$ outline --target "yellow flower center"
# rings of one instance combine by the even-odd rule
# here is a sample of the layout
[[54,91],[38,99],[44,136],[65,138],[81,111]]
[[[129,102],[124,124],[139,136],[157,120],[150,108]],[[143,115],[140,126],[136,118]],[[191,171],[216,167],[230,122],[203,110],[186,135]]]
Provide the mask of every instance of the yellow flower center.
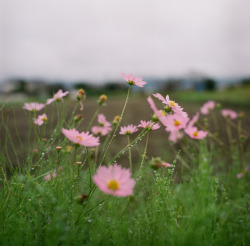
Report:
[[170,101],[170,103],[169,101],[170,105],[174,107],[176,105],[175,102],[176,101]]
[[180,121],[176,120],[175,119],[174,124],[175,126],[179,126],[180,125]]
[[197,137],[198,136],[198,132],[196,130],[193,134],[194,137]]
[[108,188],[114,191],[118,189],[119,189],[119,183],[115,180],[110,180],[108,183]]
[[81,136],[77,136],[75,137],[81,141],[83,141],[83,138]]
[[128,84],[130,85],[134,85],[136,83],[134,81],[130,81],[129,79]]
[[43,122],[44,120],[44,122],[48,120],[47,117],[43,117],[42,120]]

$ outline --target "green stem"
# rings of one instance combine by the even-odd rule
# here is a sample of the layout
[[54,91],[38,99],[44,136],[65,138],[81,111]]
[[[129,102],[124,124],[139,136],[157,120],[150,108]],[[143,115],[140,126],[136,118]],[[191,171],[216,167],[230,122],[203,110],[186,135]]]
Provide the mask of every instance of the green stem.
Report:
[[87,131],[89,131],[90,127],[92,126],[93,122],[96,118],[99,112],[102,105],[99,104],[96,111],[95,112],[87,127]]
[[147,134],[147,135],[144,151],[142,157],[141,164],[140,165],[139,176],[141,176],[141,172],[144,162],[144,161],[146,157],[147,148],[149,139],[149,134]]
[[119,127],[123,117],[123,115],[125,111],[125,109],[127,105],[129,98],[130,90],[130,86],[129,86],[127,95],[126,99],[122,112],[120,116],[121,118],[117,125],[116,126],[115,130],[114,131],[110,141],[105,151],[101,161],[100,164],[100,166],[103,162],[109,149],[111,144],[113,140],[116,135],[116,133]]
[[[129,158],[130,170],[132,174],[132,158],[131,154],[131,150],[130,146],[128,150],[129,152]],[[130,144],[130,139],[129,135],[127,135],[128,143],[129,146]]]

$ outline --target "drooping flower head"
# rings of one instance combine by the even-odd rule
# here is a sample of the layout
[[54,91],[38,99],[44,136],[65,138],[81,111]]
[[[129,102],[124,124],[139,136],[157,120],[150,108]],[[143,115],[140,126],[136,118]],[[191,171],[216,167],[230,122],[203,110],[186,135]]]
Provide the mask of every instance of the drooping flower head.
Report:
[[130,85],[135,85],[139,87],[144,87],[144,85],[148,82],[143,81],[141,77],[135,77],[134,74],[130,74],[126,75],[125,73],[121,73],[122,78]]
[[225,109],[221,111],[222,115],[226,118],[228,118],[232,120],[237,118],[238,116],[237,112],[234,111],[229,109]]
[[187,135],[191,138],[196,139],[202,139],[206,137],[208,133],[207,132],[202,130],[198,130],[198,128],[196,127],[191,126],[189,127],[188,127],[184,130]]
[[135,185],[135,180],[131,178],[131,173],[129,169],[126,169],[121,167],[116,163],[113,165],[111,165],[107,167],[106,166],[102,166],[98,168],[97,172],[93,177],[93,179],[95,183],[102,192],[112,195],[122,197],[128,196],[133,194],[133,190]]
[[205,115],[207,115],[211,112],[210,111],[214,109],[216,105],[215,101],[209,101],[205,103],[200,109],[201,113]]
[[186,127],[186,125],[189,120],[189,118],[186,118],[178,114],[170,114],[166,116],[166,120],[165,125],[166,127],[166,131],[172,132],[173,131],[177,131]]
[[88,133],[90,132],[83,132],[79,133],[76,129],[69,129],[69,130],[62,128],[62,132],[69,140],[78,145],[80,145],[88,147],[92,147],[97,146],[100,144],[99,141],[99,137],[95,137],[91,134]]
[[183,117],[187,118],[188,116],[188,114],[182,110],[184,109],[178,105],[179,104],[174,101],[170,100],[169,95],[166,96],[166,100],[160,93],[156,93],[152,95],[157,98],[161,101],[162,101],[162,103],[166,104],[165,110],[169,113],[169,112],[173,112],[182,116]]
[[40,126],[47,122],[48,119],[46,114],[41,114],[43,115],[39,115],[38,118],[33,121],[35,125],[36,124]]
[[37,103],[38,102],[34,102],[30,103],[24,103],[23,109],[30,111],[36,112],[39,111],[45,107],[45,104]]
[[137,130],[138,132],[138,130],[137,126],[130,124],[131,125],[121,127],[120,130],[119,134],[124,135],[130,135],[136,132]]
[[145,121],[141,120],[139,125],[137,126],[142,128],[156,130],[160,128],[160,127],[159,123],[155,123],[151,121]]
[[63,92],[60,88],[57,93],[54,94],[53,98],[47,99],[47,100],[46,104],[48,105],[55,101],[60,101],[64,99],[61,99],[69,93],[69,91],[67,91]]

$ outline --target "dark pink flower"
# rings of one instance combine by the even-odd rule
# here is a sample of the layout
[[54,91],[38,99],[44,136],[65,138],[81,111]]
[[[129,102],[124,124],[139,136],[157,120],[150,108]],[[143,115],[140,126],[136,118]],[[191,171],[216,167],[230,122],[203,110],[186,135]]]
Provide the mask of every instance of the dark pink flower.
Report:
[[45,107],[45,104],[37,103],[38,102],[34,102],[30,103],[24,103],[23,109],[30,111],[36,112],[39,111]]
[[68,139],[76,144],[88,147],[92,147],[97,146],[100,144],[99,141],[99,137],[95,137],[91,134],[88,133],[90,132],[83,132],[79,133],[76,129],[69,129],[69,130],[62,128],[62,132]]
[[200,110],[202,114],[207,115],[211,112],[210,111],[214,109],[216,105],[215,101],[209,101],[207,102],[202,106]]
[[64,92],[60,89],[59,91],[58,89],[58,92],[54,94],[53,98],[47,99],[46,105],[47,104],[48,105],[55,101],[60,101],[64,99],[61,99],[69,93],[69,91]]
[[151,121],[145,121],[141,120],[139,125],[137,126],[139,127],[147,129],[151,129],[150,128],[153,130],[156,130],[160,128],[160,127],[159,123],[155,123]]
[[93,177],[93,179],[95,183],[102,192],[112,195],[122,197],[128,196],[133,194],[133,190],[135,185],[135,180],[131,178],[131,173],[129,169],[125,169],[120,167],[116,162],[114,165],[111,165],[107,167],[106,166],[102,166],[98,168],[97,172]]
[[221,111],[223,116],[226,118],[228,118],[232,120],[237,118],[238,116],[237,112],[234,111],[229,109],[225,109]]
[[141,77],[136,77],[132,74],[126,75],[125,73],[121,73],[122,78],[130,85],[135,85],[139,87],[144,87],[144,85],[148,82],[143,81]]
[[131,125],[121,127],[120,130],[119,134],[124,135],[129,135],[135,133],[137,130],[138,132],[138,130],[137,126],[130,124]]

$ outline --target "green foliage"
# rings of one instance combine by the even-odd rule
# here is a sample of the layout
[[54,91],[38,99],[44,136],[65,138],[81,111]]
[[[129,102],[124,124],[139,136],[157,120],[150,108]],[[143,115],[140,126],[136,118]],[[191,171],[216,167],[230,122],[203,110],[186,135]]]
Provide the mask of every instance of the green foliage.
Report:
[[[149,130],[141,131],[129,144],[124,146],[118,151],[104,155],[102,149],[88,149],[80,146],[71,150],[67,147],[68,143],[61,133],[61,129],[65,124],[68,128],[79,127],[81,122],[73,122],[75,111],[74,109],[70,119],[66,120],[64,109],[61,104],[57,104],[55,118],[58,123],[49,139],[43,141],[44,133],[44,128],[38,129],[31,123],[27,141],[30,145],[25,157],[18,167],[5,166],[1,163],[11,163],[12,157],[7,148],[9,141],[14,157],[19,154],[13,142],[11,131],[8,130],[8,119],[2,117],[2,126],[6,133],[0,155],[1,164],[0,169],[0,245],[132,245],[247,245],[250,241],[250,177],[248,172],[240,179],[236,178],[236,174],[249,163],[248,147],[245,140],[229,134],[229,143],[223,143],[218,137],[220,133],[210,133],[209,138],[201,140],[193,140],[186,137],[176,147],[172,146],[176,152],[170,168],[159,165],[152,170],[146,146],[142,152],[143,141],[139,141],[148,134]],[[116,197],[102,193],[94,183],[92,178],[101,162],[107,165],[117,160],[132,147],[137,149],[140,159],[139,163],[133,167],[133,178],[137,181],[133,195],[126,197]],[[29,138],[33,132],[36,138],[36,142],[31,144]],[[107,140],[102,146],[106,151],[109,145]],[[73,166],[77,161],[82,161],[82,166]],[[34,146],[40,149],[37,153],[32,151]],[[93,113],[92,123],[98,113]],[[63,148],[59,151],[55,147],[59,145]],[[161,162],[161,157],[152,159]],[[18,135],[15,139],[21,144]],[[50,180],[44,179],[50,174]],[[51,176],[56,171],[56,177]],[[207,121],[205,127],[210,126]],[[107,139],[111,139],[110,134]],[[168,154],[168,149],[164,156]]]

